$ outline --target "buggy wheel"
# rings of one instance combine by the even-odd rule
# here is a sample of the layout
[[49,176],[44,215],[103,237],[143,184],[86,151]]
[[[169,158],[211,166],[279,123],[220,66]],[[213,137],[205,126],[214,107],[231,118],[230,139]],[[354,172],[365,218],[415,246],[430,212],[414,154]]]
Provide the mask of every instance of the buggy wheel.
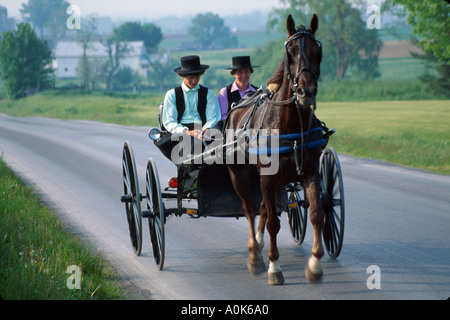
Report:
[[301,188],[298,182],[297,184],[292,183],[287,186],[288,195],[288,199],[287,216],[292,238],[295,244],[300,245],[303,241],[306,233],[307,219],[307,206],[306,201],[304,197],[302,199]]
[[344,189],[341,169],[339,161],[335,150],[331,148],[327,148],[322,155],[320,163],[321,195],[321,200],[325,214],[323,229],[323,238],[325,246],[329,256],[334,259],[338,257],[342,248],[344,233],[345,208],[344,195]]
[[142,247],[142,228],[141,199],[141,195],[139,191],[139,186],[138,179],[134,157],[134,155],[130,144],[126,141],[123,148],[123,156],[122,160],[123,178],[124,196],[122,196],[121,201],[125,203],[126,213],[132,246],[135,253],[138,257],[141,253]]
[[144,215],[148,218],[149,222],[150,238],[153,250],[153,255],[157,266],[159,270],[162,270],[164,264],[165,248],[165,225],[164,206],[162,200],[158,171],[155,164],[151,158],[149,158],[147,163],[146,176],[146,190],[147,210]]

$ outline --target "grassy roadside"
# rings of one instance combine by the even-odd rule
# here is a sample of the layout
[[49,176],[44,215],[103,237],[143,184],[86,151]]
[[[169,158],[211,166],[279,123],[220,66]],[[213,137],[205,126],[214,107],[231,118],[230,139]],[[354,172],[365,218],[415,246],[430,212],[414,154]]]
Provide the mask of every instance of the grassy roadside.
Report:
[[[37,195],[18,178],[6,165],[0,157],[0,294],[2,299],[38,300],[95,299],[123,299],[123,291],[120,286],[117,277],[110,266],[103,259],[100,254],[73,235],[67,233],[61,223],[54,214],[45,207]],[[70,265],[79,267],[79,279],[75,271],[66,273]],[[80,290],[75,286],[80,283]]]
[[149,125],[157,125],[157,120],[158,106],[164,100],[164,95],[149,95],[137,96],[121,94],[87,93],[80,91],[65,92],[63,91],[47,91],[22,99],[13,101],[5,99],[0,100],[0,113],[4,113],[10,115],[19,117],[34,116],[56,118],[66,120],[89,120],[126,125],[142,126]]

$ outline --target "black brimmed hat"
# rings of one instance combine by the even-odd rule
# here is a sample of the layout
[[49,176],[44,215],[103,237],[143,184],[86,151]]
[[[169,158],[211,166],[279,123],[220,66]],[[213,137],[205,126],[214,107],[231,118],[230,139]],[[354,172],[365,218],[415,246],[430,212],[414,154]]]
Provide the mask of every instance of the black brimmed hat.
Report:
[[236,57],[232,57],[232,67],[224,69],[226,70],[230,70],[249,69],[258,67],[260,66],[252,66],[250,60],[250,56],[234,56]]
[[200,64],[200,60],[199,56],[195,55],[191,55],[189,56],[185,56],[180,59],[181,63],[181,67],[174,69],[174,72],[180,75],[184,75],[200,73],[209,68],[209,65],[206,65]]

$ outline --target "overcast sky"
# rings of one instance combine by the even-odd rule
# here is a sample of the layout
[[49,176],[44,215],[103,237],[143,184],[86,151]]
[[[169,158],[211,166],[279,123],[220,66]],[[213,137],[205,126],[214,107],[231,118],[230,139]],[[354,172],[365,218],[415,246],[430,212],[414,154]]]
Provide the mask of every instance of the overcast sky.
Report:
[[[213,12],[222,16],[232,14],[235,12],[241,13],[246,12],[250,12],[258,10],[263,11],[268,11],[274,7],[280,7],[280,0],[65,0],[69,3],[80,7],[82,15],[95,13],[100,16],[109,16],[114,19],[118,18],[121,19],[140,19],[144,18],[149,20],[165,16],[172,15],[181,16],[209,12]],[[19,10],[27,0],[0,0],[0,5],[8,8],[8,16],[17,18],[21,18]]]

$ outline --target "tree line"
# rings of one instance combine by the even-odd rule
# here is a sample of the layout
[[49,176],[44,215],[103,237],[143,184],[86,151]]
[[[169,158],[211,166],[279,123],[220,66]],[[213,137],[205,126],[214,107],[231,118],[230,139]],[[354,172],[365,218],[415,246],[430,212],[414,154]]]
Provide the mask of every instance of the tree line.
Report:
[[[6,32],[1,42],[0,55],[1,72],[9,97],[15,99],[23,97],[30,93],[53,87],[56,82],[51,68],[52,62],[51,52],[44,38],[57,39],[64,39],[71,38],[77,42],[82,49],[82,54],[78,65],[77,78],[81,80],[81,88],[85,90],[95,90],[100,82],[107,91],[133,86],[137,87],[147,80],[135,74],[129,67],[122,67],[120,63],[128,50],[126,42],[143,40],[146,53],[144,57],[150,66],[150,70],[147,81],[162,90],[173,79],[171,67],[176,63],[166,55],[157,56],[159,44],[163,38],[162,29],[151,23],[127,22],[114,29],[111,35],[104,37],[100,36],[97,31],[97,22],[95,16],[83,20],[83,27],[74,31],[70,30],[66,27],[68,2],[64,0],[30,0],[22,6],[20,11],[25,22],[17,26],[17,30]],[[198,43],[201,50],[222,49],[237,46],[237,39],[219,16],[212,13],[198,14],[193,20],[189,32]],[[107,53],[106,60],[88,56],[88,51],[99,41]]]
[[[109,37],[101,38],[96,31],[95,18],[83,21],[83,29],[76,31],[76,39],[83,48],[83,54],[80,60],[78,77],[82,80],[83,89],[95,89],[97,83],[102,82],[107,91],[145,82],[161,90],[173,84],[176,80],[172,71],[177,62],[168,55],[157,55],[159,45],[163,38],[162,30],[152,23],[127,22],[115,29]],[[379,77],[378,55],[382,44],[375,29],[367,29],[364,13],[365,8],[356,6],[348,0],[279,0],[283,7],[271,10],[266,32],[278,32],[285,35],[285,17],[291,13],[296,21],[308,21],[313,12],[319,16],[319,29],[316,35],[323,45],[323,57],[321,67],[321,80],[343,80],[352,68],[361,80],[371,80]],[[2,76],[9,95],[13,99],[25,96],[29,93],[51,87],[56,83],[51,68],[51,52],[46,43],[37,36],[34,29],[42,36],[50,31],[56,36],[64,36],[67,28],[60,29],[65,23],[67,17],[66,10],[69,5],[66,0],[30,0],[22,6],[21,14],[26,22],[19,25],[16,30],[5,32],[0,43],[0,63]],[[402,5],[409,14],[408,22],[413,28],[417,44],[427,53],[419,58],[434,62],[437,67],[438,77],[428,76],[421,77],[425,84],[433,84],[433,90],[449,88],[450,43],[440,38],[447,36],[449,25],[449,5],[443,0],[428,0],[417,2],[410,0],[386,0],[381,10],[387,10],[394,5]],[[214,13],[197,14],[192,21],[188,32],[199,45],[199,50],[221,49],[237,47],[238,43],[237,38],[224,23],[223,19]],[[252,62],[262,67],[253,75],[252,80],[256,84],[264,83],[272,74],[283,55],[282,48],[285,38],[281,38],[254,50],[252,54]],[[127,49],[123,42],[142,40],[148,53],[147,58],[150,69],[147,80],[134,75],[132,69],[120,67],[120,61]],[[101,41],[108,53],[108,59],[100,64],[85,54],[94,41]],[[204,81],[211,83],[221,83],[224,76],[213,71],[204,75]]]

